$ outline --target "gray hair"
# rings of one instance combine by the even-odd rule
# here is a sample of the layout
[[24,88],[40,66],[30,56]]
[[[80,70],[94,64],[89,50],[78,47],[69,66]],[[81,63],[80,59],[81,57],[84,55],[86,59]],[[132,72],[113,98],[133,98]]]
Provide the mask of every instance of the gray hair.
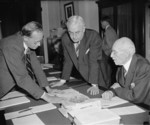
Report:
[[85,27],[85,23],[82,17],[77,15],[73,15],[75,16],[71,16],[68,20],[66,24],[67,25],[67,29],[68,28],[73,25],[80,25],[84,27]]

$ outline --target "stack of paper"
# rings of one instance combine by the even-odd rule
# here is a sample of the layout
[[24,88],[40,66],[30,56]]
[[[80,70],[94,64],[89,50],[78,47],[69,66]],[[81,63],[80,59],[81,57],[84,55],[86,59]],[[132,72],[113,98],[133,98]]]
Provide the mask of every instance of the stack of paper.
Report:
[[14,125],[45,125],[41,120],[36,114],[32,114],[34,115],[31,115],[23,117],[13,119],[12,121]]
[[28,98],[24,97],[17,97],[19,98],[15,98],[6,100],[0,101],[0,109],[2,109],[13,106],[26,103],[29,103],[30,101]]
[[115,106],[123,104],[128,103],[128,101],[123,99],[116,96],[114,97],[110,100],[105,100],[101,98],[100,98],[102,106],[102,108],[106,108]]
[[87,109],[81,110],[79,111],[78,114],[75,115],[74,119],[74,123],[77,125],[119,125],[120,121],[120,117],[114,113],[107,109],[90,108],[89,108],[85,108]]

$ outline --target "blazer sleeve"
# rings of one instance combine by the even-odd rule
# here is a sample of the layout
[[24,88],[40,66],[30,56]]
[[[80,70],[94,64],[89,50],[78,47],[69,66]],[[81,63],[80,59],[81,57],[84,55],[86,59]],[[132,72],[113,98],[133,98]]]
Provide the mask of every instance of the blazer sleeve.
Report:
[[[125,99],[135,103],[145,103],[149,105],[150,105],[150,66],[146,64],[144,64],[140,66],[134,73],[134,78],[133,76],[132,81],[129,86],[125,87],[120,87],[116,89],[114,89],[115,92],[117,96],[118,96]],[[132,89],[131,84],[135,84],[135,85]]]
[[45,87],[49,85],[47,80],[46,76],[41,67],[41,65],[38,59],[37,58],[36,54],[34,53],[36,52],[32,52],[31,55],[31,64],[37,79],[40,86],[41,87]]
[[16,84],[20,87],[25,90],[35,98],[37,99],[41,97],[44,92],[44,90],[43,90],[32,80],[30,76],[29,76],[24,63],[21,56],[21,52],[19,48],[20,47],[14,46],[12,47],[8,47],[8,48],[4,50],[4,54],[7,65],[9,69]]

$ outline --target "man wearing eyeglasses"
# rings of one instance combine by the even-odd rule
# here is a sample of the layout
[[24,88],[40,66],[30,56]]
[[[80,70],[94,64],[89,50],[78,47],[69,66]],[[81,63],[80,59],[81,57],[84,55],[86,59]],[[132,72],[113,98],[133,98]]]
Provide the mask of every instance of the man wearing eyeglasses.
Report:
[[39,47],[43,38],[43,32],[41,24],[33,21],[28,23],[24,26],[23,27],[21,31],[13,35],[7,37],[1,40],[0,41],[0,99],[13,89],[18,87],[24,90],[36,99],[42,99],[48,102],[55,103],[60,102],[62,98],[50,97],[48,94],[51,90],[49,86],[45,75],[37,58],[34,50],[38,47]]
[[67,22],[67,26],[68,32],[64,34],[62,38],[62,42],[64,54],[64,62],[63,67],[62,76],[60,81],[51,83],[51,87],[60,86],[64,84],[67,80],[69,80],[73,66],[75,66],[75,67],[82,77],[87,83],[91,84],[91,88],[90,86],[86,91],[92,95],[96,95],[99,94],[99,90],[98,85],[103,86],[105,86],[102,76],[100,79],[99,75],[101,75],[100,68],[98,63],[98,59],[101,59],[101,50],[102,42],[98,32],[95,31],[91,29],[86,29],[85,24],[85,23],[82,17],[76,15],[71,17],[70,17]]

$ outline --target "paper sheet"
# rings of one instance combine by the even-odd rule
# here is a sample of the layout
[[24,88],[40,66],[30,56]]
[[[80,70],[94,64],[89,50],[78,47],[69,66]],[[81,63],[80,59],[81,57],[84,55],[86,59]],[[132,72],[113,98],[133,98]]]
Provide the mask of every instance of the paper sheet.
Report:
[[114,97],[110,100],[105,100],[101,98],[100,97],[101,100],[102,108],[107,108],[119,105],[123,104],[128,103],[128,101],[120,98],[116,96]]
[[60,71],[56,71],[54,72],[49,72],[49,74],[52,74],[50,75],[55,74],[60,74],[62,72]]
[[59,79],[55,77],[47,77],[47,81],[54,81]]
[[14,119],[12,121],[14,125],[45,125],[41,120],[36,114],[31,115],[27,116]]
[[58,108],[56,106],[51,103],[49,103],[47,104],[40,105],[36,106],[30,108],[32,108],[31,112],[32,110],[32,113],[36,113],[50,110]]
[[25,96],[25,94],[18,91],[14,91],[10,92],[7,94],[2,98],[0,99],[3,100],[9,99],[17,97]]
[[[13,112],[7,113],[4,114],[6,120],[12,119],[23,116],[32,114],[36,113],[50,110],[58,108],[56,106],[50,103],[48,103],[46,104],[40,105],[31,107],[17,111]],[[20,112],[21,111],[23,112]]]
[[5,109],[3,108],[10,107],[16,105],[27,103],[31,102],[30,101],[27,97],[19,97],[17,98],[11,99],[3,101],[0,101],[0,109]]
[[32,114],[31,110],[25,111],[20,113],[21,110],[18,111],[7,113],[4,114],[5,118],[5,120],[13,119],[19,117],[28,115]]
[[53,68],[53,65],[55,64],[41,64],[42,69],[46,69]]
[[134,106],[130,106],[118,108],[114,108],[110,109],[110,110],[118,115],[128,115],[142,113],[147,112],[145,110],[135,105]]

